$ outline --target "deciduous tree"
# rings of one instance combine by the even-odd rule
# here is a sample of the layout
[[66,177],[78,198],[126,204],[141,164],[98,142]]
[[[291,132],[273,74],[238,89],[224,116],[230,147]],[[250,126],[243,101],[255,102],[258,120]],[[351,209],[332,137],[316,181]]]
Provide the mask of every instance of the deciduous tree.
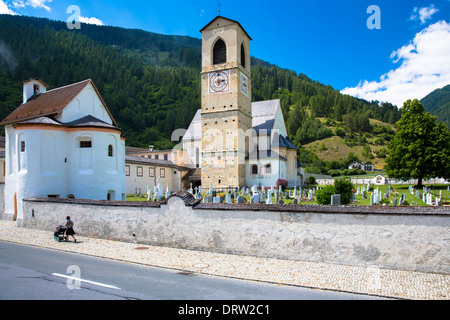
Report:
[[436,118],[425,111],[424,106],[417,100],[409,100],[404,103],[401,119],[397,123],[397,132],[394,138],[389,144],[389,155],[386,159],[386,167],[389,177],[405,180],[412,178],[418,179],[418,187],[422,186],[423,179],[434,178],[450,178],[450,132],[446,126],[442,123],[436,123]]

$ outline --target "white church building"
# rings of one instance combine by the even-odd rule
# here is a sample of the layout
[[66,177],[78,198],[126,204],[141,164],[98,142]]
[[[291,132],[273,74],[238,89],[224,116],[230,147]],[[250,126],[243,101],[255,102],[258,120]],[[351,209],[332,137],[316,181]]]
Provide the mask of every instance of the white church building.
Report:
[[100,200],[126,200],[125,171],[125,138],[94,84],[90,79],[81,82],[47,91],[47,85],[39,79],[31,79],[23,83],[23,103],[0,123],[5,126],[6,145],[5,150],[5,213],[13,214],[19,220],[23,218],[22,199],[37,197],[89,199]]

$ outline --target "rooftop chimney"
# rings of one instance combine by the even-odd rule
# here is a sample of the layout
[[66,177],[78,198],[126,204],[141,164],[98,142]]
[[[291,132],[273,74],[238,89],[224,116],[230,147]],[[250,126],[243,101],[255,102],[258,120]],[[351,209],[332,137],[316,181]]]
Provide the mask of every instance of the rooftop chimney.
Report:
[[154,151],[154,146],[152,145],[150,145],[149,148],[150,151]]

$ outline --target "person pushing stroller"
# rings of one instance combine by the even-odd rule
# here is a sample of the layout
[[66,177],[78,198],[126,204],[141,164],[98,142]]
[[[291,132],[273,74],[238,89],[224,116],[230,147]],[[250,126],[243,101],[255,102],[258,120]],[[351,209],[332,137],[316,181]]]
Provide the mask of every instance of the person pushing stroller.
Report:
[[70,216],[67,216],[66,219],[67,220],[64,226],[67,228],[65,235],[66,235],[66,241],[68,241],[70,235],[74,240],[74,242],[77,242],[77,240],[74,235],[76,234],[73,228],[74,224],[72,220],[71,221]]

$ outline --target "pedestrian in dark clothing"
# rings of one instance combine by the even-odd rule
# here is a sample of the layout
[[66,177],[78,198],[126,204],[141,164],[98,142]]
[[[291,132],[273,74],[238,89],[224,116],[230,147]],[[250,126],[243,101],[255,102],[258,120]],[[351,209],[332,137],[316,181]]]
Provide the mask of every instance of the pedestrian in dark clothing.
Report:
[[72,236],[74,240],[74,242],[77,242],[77,240],[74,235],[75,235],[75,232],[73,228],[74,224],[72,220],[71,221],[70,216],[67,216],[66,219],[67,220],[65,226],[67,228],[66,233],[66,240],[68,240],[69,236]]

